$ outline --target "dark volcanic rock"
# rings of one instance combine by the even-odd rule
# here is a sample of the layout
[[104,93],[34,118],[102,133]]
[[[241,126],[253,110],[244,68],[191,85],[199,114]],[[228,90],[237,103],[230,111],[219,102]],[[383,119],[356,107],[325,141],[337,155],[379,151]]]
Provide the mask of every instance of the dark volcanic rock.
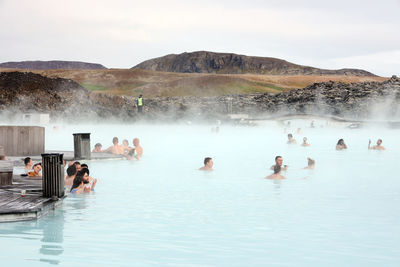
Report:
[[79,62],[73,61],[22,61],[20,62],[10,62],[0,63],[0,68],[4,68],[27,69],[36,70],[57,69],[107,69],[103,65],[94,63]]
[[134,100],[130,98],[118,96],[112,96],[90,92],[74,81],[68,79],[56,78],[49,78],[36,74],[28,72],[0,72],[0,110],[13,110],[22,112],[33,111],[50,113],[54,116],[67,117],[71,118],[75,116],[82,118],[94,115],[101,117],[116,116],[132,116],[135,109]]
[[[211,120],[220,119],[230,113],[246,113],[254,117],[277,114],[314,114],[335,115],[351,119],[359,119],[376,118],[390,120],[400,120],[400,79],[394,76],[385,82],[369,82],[348,84],[337,82],[316,83],[305,88],[276,94],[262,94],[232,95],[213,97],[161,97],[149,99],[145,98],[144,112],[139,118],[167,120],[173,120],[183,118],[201,118]],[[133,119],[137,118],[135,98],[130,97],[106,95],[90,92],[72,80],[58,78],[52,79],[37,74],[20,72],[1,72],[0,77],[0,110],[15,111],[33,111],[44,112],[64,118],[72,118],[80,121],[84,118],[93,115],[102,118],[116,118]]]
[[342,75],[365,76],[376,76],[373,74],[364,70],[352,69],[328,70],[305,66],[297,65],[280,59],[268,57],[254,57],[229,53],[218,53],[203,51],[189,53],[173,54],[145,61],[134,67],[139,69],[170,72],[193,73],[209,73],[240,74],[249,73],[283,75]]

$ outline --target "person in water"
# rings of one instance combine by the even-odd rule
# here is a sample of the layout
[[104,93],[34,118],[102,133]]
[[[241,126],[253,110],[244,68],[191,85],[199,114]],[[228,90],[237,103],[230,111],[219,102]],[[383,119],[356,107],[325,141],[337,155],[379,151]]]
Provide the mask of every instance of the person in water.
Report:
[[206,157],[204,160],[204,166],[200,168],[199,169],[199,170],[208,171],[213,171],[213,161],[211,157]]
[[32,170],[33,162],[31,158],[30,157],[26,157],[24,160],[25,167],[24,170],[26,173],[30,172]]
[[301,146],[310,146],[309,142],[308,144],[307,141],[307,137],[304,137],[303,140],[303,144],[302,142]]
[[97,179],[93,178],[89,176],[90,173],[88,168],[81,168],[83,169],[79,172],[78,172],[77,176],[82,176],[83,178],[84,187],[84,191],[85,193],[89,193],[92,191],[94,191],[95,186],[97,182]]
[[281,174],[281,166],[279,165],[275,165],[273,170],[274,172],[274,173],[264,178],[269,179],[273,179],[275,180],[284,179],[286,178],[282,175]]
[[336,146],[336,150],[342,150],[347,149],[347,145],[345,144],[343,139],[339,139]]
[[138,161],[141,157],[142,159],[143,153],[143,148],[141,147],[139,138],[134,138],[133,141],[134,146],[134,150],[136,157],[136,158]]
[[92,152],[96,153],[101,152],[102,152],[102,147],[101,143],[96,143],[94,148]]
[[64,185],[69,187],[70,186],[74,185],[73,184],[74,179],[77,173],[76,165],[74,164],[73,164],[67,168],[67,174],[64,180]]
[[33,165],[32,170],[27,174],[31,177],[41,177],[42,175],[41,171],[42,169],[41,163],[37,163]]
[[74,178],[73,183],[73,184],[70,191],[73,194],[79,194],[84,193],[84,183],[83,176],[78,176],[78,175]]
[[315,160],[312,159],[308,157],[307,159],[308,163],[308,166],[303,169],[314,169],[315,167]]
[[280,166],[281,170],[285,171],[289,168],[288,167],[287,165],[283,165],[282,167],[283,162],[283,158],[280,156],[276,156],[275,159],[275,164],[270,167],[271,170],[274,170],[275,166],[278,165]]
[[290,134],[292,133],[288,134],[288,139],[287,144],[297,144],[297,141],[294,139],[292,134]]
[[385,146],[384,148],[381,144],[382,144],[382,139],[378,139],[377,141],[377,145],[371,146],[371,140],[369,140],[368,147],[368,149],[377,150],[385,150]]
[[129,144],[128,140],[124,139],[122,142],[122,146],[121,146],[123,150],[124,154],[126,154],[130,152],[133,148],[129,146]]
[[107,149],[102,151],[103,152],[115,154],[119,155],[123,154],[123,150],[122,146],[119,145],[119,141],[117,137],[114,137],[112,141],[113,145],[108,148]]

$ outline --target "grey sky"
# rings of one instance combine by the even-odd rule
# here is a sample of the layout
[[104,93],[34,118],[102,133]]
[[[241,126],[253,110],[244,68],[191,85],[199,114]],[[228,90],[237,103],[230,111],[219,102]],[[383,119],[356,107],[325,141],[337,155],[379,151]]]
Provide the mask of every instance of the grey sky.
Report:
[[58,0],[0,0],[0,62],[28,60],[75,60],[99,63],[112,68],[129,68],[144,60],[169,54],[202,50],[237,53],[256,56],[267,56],[281,58],[295,63],[330,69],[349,67],[366,69],[380,75],[400,74],[400,0],[369,1],[347,0],[326,1],[262,0],[181,1],[129,0],[98,1]]

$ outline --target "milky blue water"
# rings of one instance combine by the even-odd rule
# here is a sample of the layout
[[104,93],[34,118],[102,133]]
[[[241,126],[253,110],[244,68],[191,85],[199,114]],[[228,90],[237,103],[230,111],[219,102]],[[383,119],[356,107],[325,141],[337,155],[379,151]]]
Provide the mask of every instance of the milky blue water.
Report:
[[[108,125],[61,127],[57,131],[49,127],[46,132],[46,148],[73,150],[72,132],[91,132],[92,144],[99,142],[110,146],[113,135],[131,140],[140,136],[144,151],[142,161],[113,160],[87,161],[92,175],[100,180],[95,191],[91,195],[69,196],[57,210],[36,221],[0,224],[0,266],[265,266],[400,266],[400,190],[399,161],[400,157],[399,130],[373,128],[349,130],[340,125],[311,129],[302,125],[302,134],[295,133],[298,126],[294,123],[286,131],[275,123],[267,123],[258,127],[234,127],[222,125],[218,134],[210,132],[211,126],[177,125]],[[276,155],[281,155],[289,168],[285,175],[287,179],[280,181],[265,180]],[[312,147],[286,144],[286,135],[292,131],[299,144],[303,136],[307,136]],[[377,138],[382,138],[387,151],[367,151],[368,138],[375,142]],[[215,170],[211,172],[197,171],[206,155],[213,157]],[[350,148],[346,151],[335,151],[335,143],[342,137]],[[316,169],[302,170],[307,164],[307,156],[316,159]]]

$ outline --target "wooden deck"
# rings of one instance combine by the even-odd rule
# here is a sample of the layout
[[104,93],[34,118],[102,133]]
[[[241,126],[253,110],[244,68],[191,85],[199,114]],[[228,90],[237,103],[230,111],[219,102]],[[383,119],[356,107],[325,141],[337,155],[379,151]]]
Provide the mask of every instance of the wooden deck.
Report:
[[[61,204],[63,199],[53,200],[50,198],[46,198],[42,197],[42,179],[34,179],[17,175],[13,175],[13,185],[0,187],[0,222],[6,222],[21,221],[37,219],[51,211]],[[26,197],[21,196],[21,190],[26,190]]]

